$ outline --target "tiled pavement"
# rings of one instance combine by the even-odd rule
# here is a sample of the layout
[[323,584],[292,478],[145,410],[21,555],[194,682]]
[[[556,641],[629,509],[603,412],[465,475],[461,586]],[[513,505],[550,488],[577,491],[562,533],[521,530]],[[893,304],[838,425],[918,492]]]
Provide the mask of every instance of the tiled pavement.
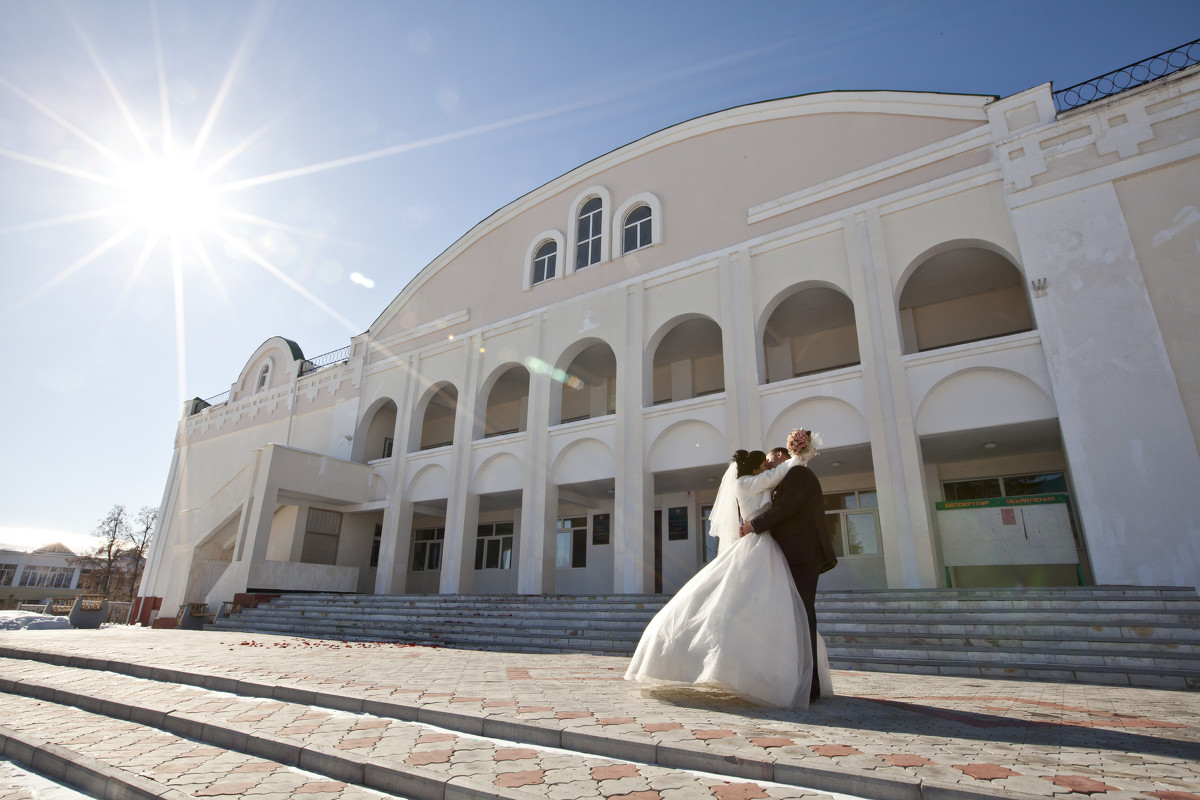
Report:
[[763,708],[711,690],[640,688],[621,680],[628,659],[593,655],[516,654],[201,631],[171,631],[113,627],[97,631],[0,631],[0,732],[41,751],[144,780],[140,796],[193,797],[239,794],[268,797],[349,798],[386,793],[438,800],[492,797],[556,800],[743,800],[848,794],[868,798],[1075,797],[1200,800],[1200,693],[1103,686],[834,671],[837,694],[804,712]]

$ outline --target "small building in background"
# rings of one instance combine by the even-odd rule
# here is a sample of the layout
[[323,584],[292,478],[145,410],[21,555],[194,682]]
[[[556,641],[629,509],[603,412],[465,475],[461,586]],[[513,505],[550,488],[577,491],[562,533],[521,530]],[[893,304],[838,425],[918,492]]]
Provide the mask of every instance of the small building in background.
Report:
[[83,570],[74,563],[78,555],[61,543],[53,543],[32,551],[0,546],[0,609],[8,610],[15,609],[22,603],[32,604],[39,603],[44,604],[55,598],[74,598],[84,592],[80,587]]

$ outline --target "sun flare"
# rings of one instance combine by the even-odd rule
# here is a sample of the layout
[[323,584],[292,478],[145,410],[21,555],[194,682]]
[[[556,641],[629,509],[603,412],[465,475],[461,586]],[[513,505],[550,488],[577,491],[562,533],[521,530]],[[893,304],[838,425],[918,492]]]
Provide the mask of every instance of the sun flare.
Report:
[[188,235],[210,229],[216,220],[218,209],[215,192],[206,175],[191,162],[181,158],[163,157],[128,166],[117,179],[123,198],[123,208],[129,223],[159,236]]

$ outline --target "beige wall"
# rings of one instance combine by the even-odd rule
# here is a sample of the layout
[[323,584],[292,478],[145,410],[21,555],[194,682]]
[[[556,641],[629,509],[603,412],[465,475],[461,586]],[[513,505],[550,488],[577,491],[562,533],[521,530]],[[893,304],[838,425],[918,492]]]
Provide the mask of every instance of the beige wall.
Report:
[[1116,189],[1123,213],[1129,221],[1132,242],[1171,364],[1182,396],[1194,439],[1200,447],[1200,188],[1200,157],[1191,159],[1117,182]]

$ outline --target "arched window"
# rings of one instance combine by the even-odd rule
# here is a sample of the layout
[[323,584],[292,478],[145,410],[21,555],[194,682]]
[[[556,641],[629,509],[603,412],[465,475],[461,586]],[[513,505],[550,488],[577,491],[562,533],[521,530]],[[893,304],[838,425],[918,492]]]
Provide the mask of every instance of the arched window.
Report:
[[260,372],[256,386],[255,392],[261,391],[267,387],[269,379],[270,369],[270,364],[268,363],[263,366]]
[[556,241],[547,241],[538,248],[534,257],[532,283],[536,284],[555,277],[558,246]]
[[601,256],[603,212],[603,204],[600,198],[593,197],[584,204],[579,213],[577,222],[576,269],[580,269],[600,262]]
[[649,246],[652,242],[652,212],[648,205],[639,205],[626,215],[623,228],[624,233],[623,244],[623,252],[628,253]]

